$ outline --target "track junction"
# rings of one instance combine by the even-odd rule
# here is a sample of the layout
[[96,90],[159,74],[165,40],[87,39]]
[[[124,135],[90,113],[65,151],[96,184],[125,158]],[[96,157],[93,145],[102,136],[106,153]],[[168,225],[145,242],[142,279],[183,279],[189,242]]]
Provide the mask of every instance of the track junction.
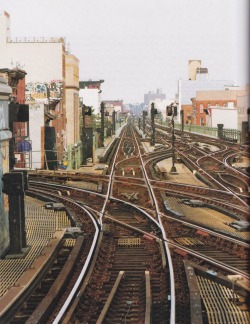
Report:
[[[237,157],[249,158],[246,148],[232,144],[190,134],[186,136],[180,132],[176,134],[175,159],[177,174],[169,174],[173,152],[168,129],[156,124],[156,145],[152,147],[141,137],[137,127],[130,120],[121,133],[120,137],[116,138],[100,159],[107,165],[102,174],[61,171],[38,171],[29,173],[29,189],[25,194],[39,201],[61,203],[62,210],[53,210],[54,214],[65,212],[70,223],[47,269],[26,292],[26,296],[16,299],[1,316],[7,322],[16,323],[249,323],[249,226],[249,173],[233,166]],[[184,184],[181,172],[190,174]]]

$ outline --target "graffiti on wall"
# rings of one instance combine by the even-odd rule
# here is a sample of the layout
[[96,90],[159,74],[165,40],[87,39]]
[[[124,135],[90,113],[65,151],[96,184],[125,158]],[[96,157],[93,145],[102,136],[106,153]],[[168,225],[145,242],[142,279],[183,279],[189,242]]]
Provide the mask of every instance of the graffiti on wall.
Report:
[[49,99],[61,99],[63,95],[63,81],[61,80],[52,80],[48,83],[43,83],[37,82],[35,83],[31,82],[26,84],[25,94],[25,98],[26,102],[35,101],[45,101]]

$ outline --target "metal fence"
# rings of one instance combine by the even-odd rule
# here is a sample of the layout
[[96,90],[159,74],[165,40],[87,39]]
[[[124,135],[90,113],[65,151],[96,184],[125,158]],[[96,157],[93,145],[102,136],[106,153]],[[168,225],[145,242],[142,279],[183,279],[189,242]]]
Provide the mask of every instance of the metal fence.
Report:
[[[187,132],[198,133],[204,135],[206,135],[212,137],[219,138],[218,130],[218,127],[211,127],[189,124],[191,125],[183,125],[183,131]],[[242,138],[242,131],[240,131],[236,129],[229,129],[223,128],[222,131],[222,135],[220,138],[238,143],[241,143],[243,139]],[[181,124],[175,123],[175,128],[179,130],[181,130],[182,126]],[[169,125],[166,123],[162,123],[163,126],[164,124],[168,127]]]

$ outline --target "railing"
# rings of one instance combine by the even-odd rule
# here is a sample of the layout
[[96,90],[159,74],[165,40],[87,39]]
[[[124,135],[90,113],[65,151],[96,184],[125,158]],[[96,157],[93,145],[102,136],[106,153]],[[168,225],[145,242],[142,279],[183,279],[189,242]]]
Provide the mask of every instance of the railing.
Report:
[[[218,138],[218,128],[212,127],[203,126],[195,125],[184,125],[183,130],[189,132],[199,133],[201,134],[210,136]],[[223,129],[222,134],[222,138],[220,139],[231,140],[235,142],[241,143],[242,139],[242,132],[236,129]],[[180,130],[181,130],[181,124],[176,124],[175,127],[176,128]]]
[[[199,133],[205,135],[216,137],[218,137],[218,128],[213,127],[201,126],[197,125],[193,125],[189,124],[191,125],[182,125],[184,126],[183,129],[184,131],[191,132]],[[175,123],[175,128],[181,130],[181,124],[179,124]]]
[[[210,127],[197,125],[187,124],[189,125],[183,125],[183,131],[188,132],[198,133],[200,134],[218,138],[218,128],[214,127]],[[230,140],[234,142],[241,143],[242,141],[242,131],[240,131],[236,129],[223,129],[222,131],[222,135],[221,139]],[[182,125],[177,123],[175,123],[175,129],[181,130]],[[164,122],[160,124],[163,126],[170,127],[169,123]]]
[[66,38],[64,37],[15,37],[13,38],[7,37],[7,43],[62,43],[66,44]]

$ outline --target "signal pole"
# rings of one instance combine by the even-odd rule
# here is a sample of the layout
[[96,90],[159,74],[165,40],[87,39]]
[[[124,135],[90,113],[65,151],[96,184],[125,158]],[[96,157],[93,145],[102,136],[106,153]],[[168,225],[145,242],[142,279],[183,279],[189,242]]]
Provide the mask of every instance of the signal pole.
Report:
[[85,127],[86,129],[85,120],[85,110],[86,106],[84,104],[82,107],[82,116],[83,120],[82,131],[82,142],[83,152],[82,165],[86,165],[87,163],[87,154],[86,149],[87,145],[86,140],[86,132]]
[[101,106],[101,122],[100,137],[100,147],[103,147],[104,145],[104,115],[105,105],[102,101]]
[[175,166],[175,141],[174,124],[174,116],[177,116],[177,106],[172,103],[171,104],[170,106],[167,106],[167,116],[171,116],[172,134],[172,165],[171,169],[169,173],[176,174],[177,174],[177,170]]
[[152,103],[151,106],[151,130],[150,145],[153,146],[155,145],[155,127],[154,118],[155,112],[154,103]]

